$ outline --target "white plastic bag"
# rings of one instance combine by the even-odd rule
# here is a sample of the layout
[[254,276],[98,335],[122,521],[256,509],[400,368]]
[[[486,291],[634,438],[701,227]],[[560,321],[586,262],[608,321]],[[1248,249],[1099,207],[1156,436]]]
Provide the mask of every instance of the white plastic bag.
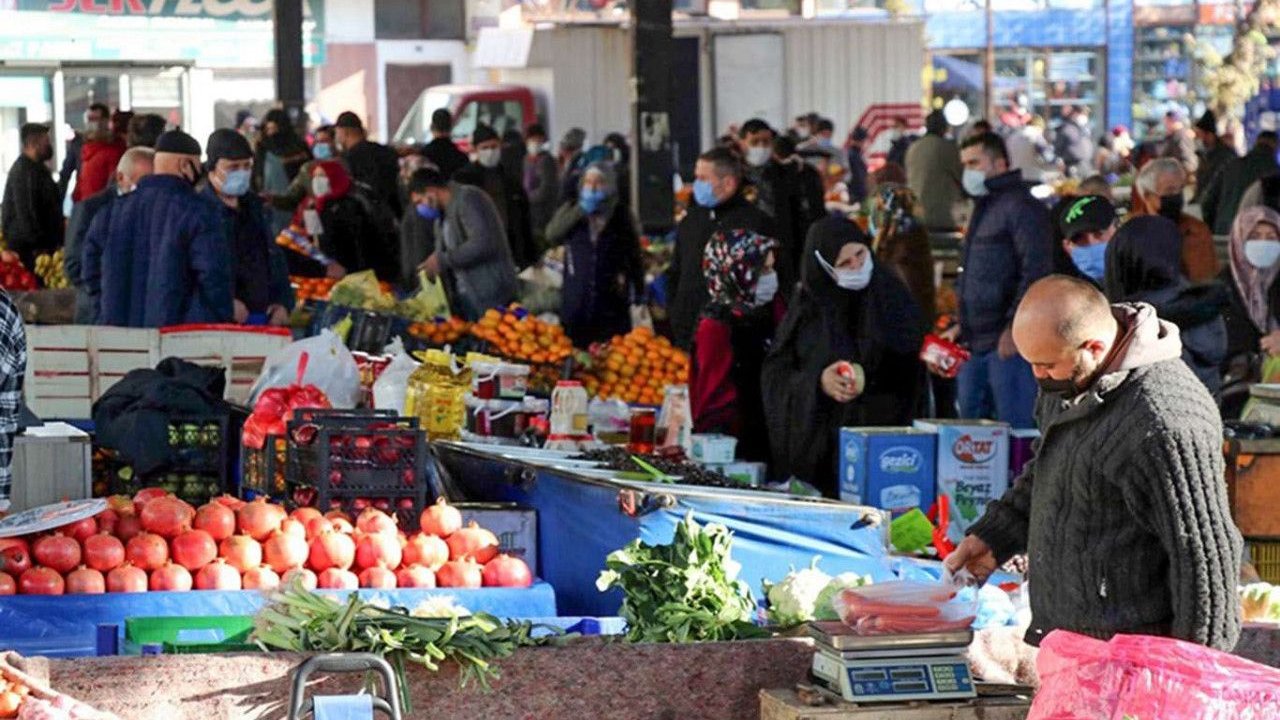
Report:
[[841,590],[833,599],[833,606],[842,621],[860,635],[875,635],[944,632],[969,628],[975,619],[977,609],[975,601],[962,599],[957,588],[939,583],[925,583],[913,581],[892,581],[868,586]]
[[334,408],[348,409],[356,407],[361,395],[359,369],[350,351],[331,330],[325,329],[318,335],[297,341],[272,353],[267,359],[263,370],[251,390],[250,403],[252,407],[261,392],[273,387],[287,387],[299,382],[299,365],[305,352],[307,358],[305,368],[300,381],[303,385],[313,385],[325,393]]
[[396,336],[383,352],[393,358],[373,385],[373,393],[374,407],[378,409],[392,409],[403,416],[409,377],[419,364],[406,352],[401,338]]

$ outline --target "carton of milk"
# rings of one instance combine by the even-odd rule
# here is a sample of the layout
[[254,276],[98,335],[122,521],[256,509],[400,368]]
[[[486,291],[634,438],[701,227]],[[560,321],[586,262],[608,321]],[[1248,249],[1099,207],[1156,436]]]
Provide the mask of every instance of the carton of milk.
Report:
[[936,443],[933,433],[905,427],[847,427],[840,430],[839,494],[842,501],[873,506],[897,514],[916,508],[927,510],[935,499],[935,465]]
[[1009,486],[1009,451],[1010,429],[1006,423],[972,420],[918,420],[913,424],[918,429],[935,432],[937,436],[937,487],[939,495],[948,496],[950,503],[950,521],[949,536],[955,543],[962,541],[968,528],[981,518],[990,502],[1000,498]]

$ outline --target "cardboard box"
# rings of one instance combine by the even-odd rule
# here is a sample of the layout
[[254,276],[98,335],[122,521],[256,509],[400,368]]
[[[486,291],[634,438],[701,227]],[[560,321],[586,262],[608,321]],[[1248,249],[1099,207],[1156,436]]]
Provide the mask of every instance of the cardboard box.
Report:
[[691,460],[706,464],[719,464],[732,463],[735,459],[737,438],[730,436],[718,434],[693,434],[691,438],[692,447]]
[[939,495],[946,495],[951,503],[949,536],[955,543],[962,541],[968,528],[981,518],[990,502],[1001,497],[1009,486],[1009,449],[1010,429],[1006,423],[971,420],[919,420],[914,424],[916,428],[937,433],[937,488]]
[[1034,458],[1033,442],[1040,437],[1040,432],[1036,429],[1012,429],[1010,433],[1009,474],[1010,487],[1026,466]]
[[474,520],[481,526],[495,534],[499,540],[501,552],[524,559],[536,577],[539,577],[538,555],[537,514],[535,509],[521,507],[513,503],[455,503],[461,514],[464,526]]
[[758,487],[764,483],[766,468],[765,463],[755,462],[730,462],[732,463],[708,464],[708,469],[718,472],[746,486],[753,487]]
[[839,493],[842,501],[872,506],[898,514],[917,508],[927,511],[936,498],[936,461],[937,443],[933,433],[906,427],[852,427],[840,429]]

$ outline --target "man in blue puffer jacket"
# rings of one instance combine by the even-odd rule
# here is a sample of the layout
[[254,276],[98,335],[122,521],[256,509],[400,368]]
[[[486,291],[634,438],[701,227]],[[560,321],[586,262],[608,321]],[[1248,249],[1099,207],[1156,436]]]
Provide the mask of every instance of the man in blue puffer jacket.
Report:
[[138,181],[136,190],[94,217],[85,245],[100,248],[101,254],[86,252],[82,275],[94,305],[95,324],[130,327],[153,327],[189,323],[230,322],[233,318],[233,264],[231,249],[213,203],[199,196],[193,187],[200,177],[200,145],[194,138],[177,129],[161,135],[157,142],[153,175]]
[[971,352],[971,358],[962,368],[957,381],[961,417],[968,419],[995,419],[1010,423],[1014,428],[1032,428],[1037,386],[1030,366],[1019,355],[1012,339],[1011,326],[1018,305],[1030,284],[1053,272],[1052,231],[1047,209],[1031,196],[1018,171],[1010,170],[1008,156],[1002,139],[990,132],[971,137],[962,145],[963,185],[976,202],[963,245],[963,272],[958,283],[960,336]]

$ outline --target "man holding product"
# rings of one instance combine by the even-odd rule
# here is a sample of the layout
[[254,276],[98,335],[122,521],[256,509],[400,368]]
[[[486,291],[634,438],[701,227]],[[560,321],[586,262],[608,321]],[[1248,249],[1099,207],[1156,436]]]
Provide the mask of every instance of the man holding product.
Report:
[[1111,304],[1088,282],[1055,274],[1030,286],[1011,325],[1015,344],[1030,365],[1041,390],[1036,413],[1041,433],[1033,460],[1003,498],[992,503],[944,565],[953,572],[966,568],[981,583],[1012,556],[1026,551],[1034,577],[1031,587],[1032,623],[1025,640],[1035,646],[1054,628],[1104,639],[1120,633],[1168,636],[1230,652],[1239,638],[1241,618],[1236,592],[1243,541],[1230,516],[1221,447],[1222,429],[1216,404],[1182,359],[1178,328],[1159,319],[1147,304]]

